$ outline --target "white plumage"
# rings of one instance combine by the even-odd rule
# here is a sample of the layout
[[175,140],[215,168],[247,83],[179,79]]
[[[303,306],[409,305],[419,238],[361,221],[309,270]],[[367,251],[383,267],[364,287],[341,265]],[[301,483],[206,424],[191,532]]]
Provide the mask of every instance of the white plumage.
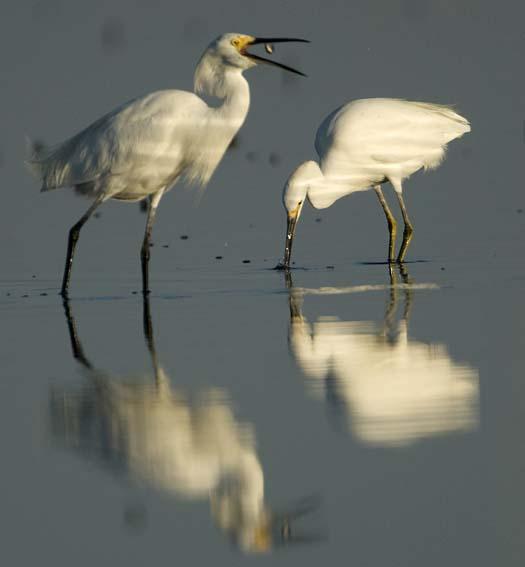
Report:
[[264,474],[256,452],[251,427],[236,420],[225,393],[219,390],[200,391],[198,403],[189,403],[179,389],[173,389],[163,369],[159,367],[156,372],[157,386],[121,381],[105,372],[89,369],[85,372],[89,386],[77,392],[72,390],[54,391],[51,406],[55,438],[88,457],[93,458],[120,475],[145,482],[173,496],[191,500],[209,500],[213,516],[220,529],[232,536],[238,545],[246,551],[263,551],[270,542],[270,517],[264,502]]
[[405,222],[405,236],[398,260],[402,262],[413,230],[402,199],[402,181],[421,168],[431,169],[436,167],[442,162],[448,142],[470,131],[470,126],[467,120],[447,106],[395,99],[378,98],[353,101],[334,111],[324,119],[316,134],[315,147],[319,157],[319,163],[312,161],[303,162],[292,174],[285,185],[283,201],[288,214],[288,227],[283,267],[289,266],[293,236],[306,197],[315,208],[321,209],[331,206],[337,199],[355,192],[374,188],[385,211],[390,230],[389,262],[393,260],[393,246],[395,242],[395,221],[381,192],[381,184],[389,180],[394,188],[399,201]]
[[219,162],[232,138],[241,126],[249,106],[249,92],[247,84],[242,88],[242,76],[238,87],[245,92],[238,94],[234,112],[230,110],[229,117],[222,107],[217,110],[208,106],[196,95],[185,91],[170,90],[153,93],[126,103],[98,120],[75,136],[56,147],[42,153],[31,164],[41,177],[43,191],[69,186],[73,186],[92,197],[102,194],[106,197],[132,201],[142,199],[164,187],[171,187],[180,175],[184,174],[189,180],[206,184]]
[[247,52],[248,46],[265,42],[302,41],[289,38],[256,38],[251,36],[229,33],[218,38],[209,45],[196,68],[194,86],[196,92],[222,99],[222,104],[210,106],[196,94],[178,90],[160,91],[129,101],[101,118],[73,137],[54,147],[37,151],[27,163],[42,182],[42,191],[63,187],[74,187],[77,191],[94,199],[92,206],[71,230],[62,286],[62,295],[67,295],[70,273],[75,249],[81,228],[98,206],[108,199],[135,201],[150,197],[148,217],[142,251],[143,292],[148,292],[149,241],[157,206],[164,192],[170,189],[181,176],[204,187],[208,182],[233,138],[244,122],[250,103],[250,90],[242,72],[262,61],[295,73],[302,74],[294,69]]
[[170,378],[156,358],[149,303],[145,297],[143,326],[154,372],[144,376],[119,378],[111,373],[94,367],[85,354],[68,301],[64,302],[73,355],[81,365],[85,380],[82,387],[53,388],[51,397],[50,412],[53,438],[61,444],[90,458],[121,476],[145,482],[173,496],[194,500],[209,500],[213,519],[222,532],[245,552],[266,552],[277,542],[291,543],[295,537],[285,532],[293,519],[308,512],[304,505],[280,514],[274,512],[265,504],[264,472],[256,450],[254,428],[250,423],[240,422],[234,414],[229,398],[224,390],[219,388],[202,389],[188,399],[183,390],[172,386]]
[[289,344],[292,354],[305,377],[308,388],[315,396],[326,401],[335,415],[341,418],[345,426],[362,444],[384,447],[403,447],[428,438],[447,434],[472,431],[477,428],[479,407],[479,376],[477,370],[467,364],[454,361],[445,345],[434,343],[428,344],[408,337],[408,315],[394,325],[390,313],[385,316],[384,326],[370,321],[342,321],[335,317],[321,317],[311,325],[302,314],[300,292],[293,290],[290,297],[291,313]]

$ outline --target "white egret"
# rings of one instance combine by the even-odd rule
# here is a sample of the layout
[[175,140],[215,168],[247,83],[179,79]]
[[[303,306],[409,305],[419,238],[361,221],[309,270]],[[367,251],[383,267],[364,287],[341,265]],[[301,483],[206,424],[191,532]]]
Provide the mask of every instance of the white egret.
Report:
[[[302,75],[298,70],[248,52],[247,47],[258,44],[272,44],[282,42],[306,42],[307,40],[288,38],[258,38],[248,35],[226,33],[212,42],[202,56],[195,71],[194,82],[195,93],[177,90],[158,91],[129,101],[96,121],[76,135],[51,149],[36,151],[28,162],[33,171],[42,181],[42,191],[69,186],[92,198],[94,202],[70,231],[61,294],[67,296],[70,276],[75,249],[81,228],[100,204],[109,199],[128,201],[149,199],[147,222],[141,252],[143,290],[146,294],[149,289],[148,267],[150,252],[150,237],[159,201],[181,176],[202,186],[206,185],[233,138],[244,122],[250,103],[249,84],[243,76],[244,71],[262,62]],[[210,106],[200,97],[199,93],[222,99],[222,104]]]
[[405,307],[400,321],[395,321],[398,288],[395,280],[391,283],[390,296],[383,323],[368,321],[342,321],[335,317],[321,317],[311,325],[302,313],[302,300],[304,293],[299,289],[291,287],[289,299],[290,315],[289,344],[292,355],[305,376],[308,388],[314,395],[325,399],[336,416],[343,418],[344,424],[359,441],[367,445],[386,447],[403,447],[424,439],[453,433],[468,432],[477,429],[479,417],[479,376],[477,370],[469,365],[455,361],[444,344],[422,342],[409,337],[408,326],[411,296],[411,285],[405,276]]
[[325,118],[316,134],[315,147],[321,162],[306,161],[295,170],[286,182],[283,195],[283,203],[287,213],[287,226],[284,258],[277,268],[289,268],[293,239],[297,223],[306,197],[316,209],[327,208],[340,198],[355,192],[374,188],[386,216],[389,230],[389,242],[388,261],[393,263],[396,232],[396,222],[382,193],[381,185],[388,181],[392,184],[402,212],[404,223],[404,234],[397,261],[402,263],[414,231],[402,197],[402,181],[421,168],[430,169],[436,168],[443,160],[447,143],[471,130],[469,122],[450,108],[442,105],[396,99],[378,98],[353,101],[337,109]]
[[225,390],[216,388],[200,390],[191,402],[181,388],[173,387],[169,377],[157,359],[148,299],[144,298],[144,332],[154,371],[153,376],[119,378],[93,365],[84,352],[69,303],[64,302],[73,356],[81,365],[86,381],[81,388],[53,388],[50,407],[52,428],[54,439],[104,465],[123,477],[146,482],[170,495],[190,500],[209,499],[211,514],[216,524],[243,552],[267,552],[277,545],[308,540],[309,536],[290,532],[295,519],[308,513],[315,504],[306,500],[281,513],[273,512],[265,501],[264,472],[256,450],[253,425],[240,422],[235,416]]

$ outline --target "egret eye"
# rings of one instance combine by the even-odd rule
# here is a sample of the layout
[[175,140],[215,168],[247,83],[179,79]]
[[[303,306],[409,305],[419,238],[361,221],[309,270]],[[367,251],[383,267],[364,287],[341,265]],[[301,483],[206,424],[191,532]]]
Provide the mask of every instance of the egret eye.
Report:
[[232,40],[231,43],[233,46],[238,47],[239,43],[239,40],[240,39],[236,38]]

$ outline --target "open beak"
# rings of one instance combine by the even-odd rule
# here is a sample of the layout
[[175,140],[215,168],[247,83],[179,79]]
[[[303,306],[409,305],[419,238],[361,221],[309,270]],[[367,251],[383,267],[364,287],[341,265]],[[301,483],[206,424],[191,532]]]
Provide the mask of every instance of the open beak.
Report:
[[270,44],[290,42],[296,42],[309,43],[309,40],[297,38],[264,38],[256,37],[251,41],[241,50],[241,54],[259,63],[263,63],[275,66],[287,71],[293,73],[303,76],[307,76],[305,74],[298,70],[278,62],[247,52],[246,49],[249,45],[264,44]]

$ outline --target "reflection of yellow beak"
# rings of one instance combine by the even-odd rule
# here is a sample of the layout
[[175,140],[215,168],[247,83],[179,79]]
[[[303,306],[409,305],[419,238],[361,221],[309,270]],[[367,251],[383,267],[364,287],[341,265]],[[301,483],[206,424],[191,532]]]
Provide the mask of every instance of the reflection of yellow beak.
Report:
[[271,548],[271,533],[267,522],[263,522],[257,528],[254,533],[253,544],[253,552],[263,553],[268,552]]

